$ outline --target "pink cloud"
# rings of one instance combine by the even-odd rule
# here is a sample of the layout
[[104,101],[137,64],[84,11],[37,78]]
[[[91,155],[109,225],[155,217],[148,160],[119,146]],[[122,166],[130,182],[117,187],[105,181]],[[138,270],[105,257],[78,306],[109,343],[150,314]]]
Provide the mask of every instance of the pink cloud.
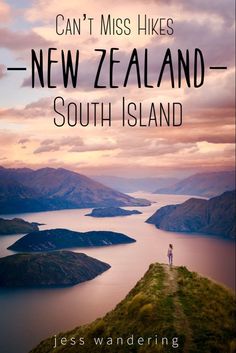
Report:
[[52,152],[59,151],[61,148],[66,147],[74,147],[83,146],[84,144],[83,140],[79,137],[77,137],[73,138],[68,136],[69,137],[64,137],[60,139],[55,140],[51,139],[46,139],[42,141],[41,140],[40,146],[32,153],[37,154],[47,152]]
[[4,77],[5,75],[6,77],[6,70],[4,65],[0,64],[0,79]]
[[18,142],[18,144],[24,145],[29,142],[30,142],[30,139],[28,138],[21,138]]
[[4,23],[8,22],[11,17],[11,9],[9,5],[3,0],[0,0],[0,23]]
[[16,51],[40,47],[46,47],[50,46],[51,42],[45,39],[36,33],[32,31],[24,32],[14,32],[11,30],[7,28],[0,28],[0,47],[10,49]]

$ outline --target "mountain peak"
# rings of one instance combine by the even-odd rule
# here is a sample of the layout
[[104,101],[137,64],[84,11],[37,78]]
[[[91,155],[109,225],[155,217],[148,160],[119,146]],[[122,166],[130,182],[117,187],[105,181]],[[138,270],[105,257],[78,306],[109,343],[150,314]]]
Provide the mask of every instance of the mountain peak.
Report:
[[42,168],[37,170],[25,169],[9,169],[5,168],[0,170],[1,176],[0,192],[1,194],[0,205],[2,213],[9,213],[28,212],[64,209],[82,208],[86,208],[118,206],[145,206],[150,205],[150,201],[136,199],[127,195],[109,188],[85,176],[63,168],[53,169],[55,168]]
[[170,187],[158,189],[155,193],[166,194],[176,194],[195,195],[199,196],[212,197],[221,194],[225,191],[229,191],[235,189],[235,170],[229,171],[223,171],[215,172],[199,173],[192,175],[178,182]]

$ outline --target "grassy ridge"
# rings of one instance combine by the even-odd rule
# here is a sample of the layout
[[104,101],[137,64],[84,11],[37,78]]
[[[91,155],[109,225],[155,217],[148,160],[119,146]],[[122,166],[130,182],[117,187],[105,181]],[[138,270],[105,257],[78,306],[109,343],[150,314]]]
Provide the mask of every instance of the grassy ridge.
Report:
[[[77,341],[76,345],[60,345],[53,349],[54,342],[53,337],[44,341],[30,353],[57,353],[61,352],[82,353],[147,353],[170,352],[197,353],[234,353],[235,307],[235,299],[232,293],[226,289],[182,267],[170,269],[167,265],[153,264],[145,275],[130,292],[124,300],[112,311],[107,314],[104,318],[98,319],[92,323],[75,329],[69,332],[58,335],[59,338],[66,337],[69,341],[72,337]],[[104,344],[98,347],[94,342],[94,337],[108,338],[107,342],[111,342],[111,336],[114,340],[112,345]],[[125,340],[133,334],[135,339],[133,345],[128,345]],[[178,337],[178,347],[172,347],[172,337]],[[117,337],[122,337],[124,341],[123,345],[115,343]],[[142,337],[145,342],[142,346],[137,341],[137,337]],[[147,338],[157,336],[157,342],[153,339],[148,342]],[[79,345],[79,340],[82,336],[85,345]],[[166,340],[161,341],[164,336]]]
[[207,353],[224,352],[236,352],[236,341],[234,340],[236,329],[235,320],[236,316],[235,299],[226,289],[210,281],[209,279],[200,277],[197,273],[190,272],[184,267],[180,267],[177,269],[178,273],[178,296],[181,302],[185,314],[188,318],[188,321],[192,332],[191,339],[191,344],[188,351],[192,353],[197,352]]

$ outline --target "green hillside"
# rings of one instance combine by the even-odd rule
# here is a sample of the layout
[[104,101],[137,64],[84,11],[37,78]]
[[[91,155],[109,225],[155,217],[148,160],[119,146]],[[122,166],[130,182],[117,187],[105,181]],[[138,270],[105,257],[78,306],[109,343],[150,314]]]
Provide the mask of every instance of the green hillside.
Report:
[[[76,353],[147,353],[170,352],[197,353],[235,353],[236,342],[234,338],[235,332],[235,318],[236,308],[234,295],[227,289],[182,267],[176,267],[170,268],[166,265],[152,264],[144,276],[117,307],[102,318],[98,319],[92,323],[75,329],[66,333],[60,333],[57,337],[57,347],[53,349],[54,343],[54,336],[40,343],[31,353],[67,352]],[[95,344],[94,339],[100,337],[104,340],[101,346]],[[65,345],[59,344],[61,338]]]
[[0,218],[0,235],[16,234],[20,234],[27,233],[39,230],[38,224],[36,223],[30,223],[22,219],[16,218],[9,220],[11,219],[6,219]]

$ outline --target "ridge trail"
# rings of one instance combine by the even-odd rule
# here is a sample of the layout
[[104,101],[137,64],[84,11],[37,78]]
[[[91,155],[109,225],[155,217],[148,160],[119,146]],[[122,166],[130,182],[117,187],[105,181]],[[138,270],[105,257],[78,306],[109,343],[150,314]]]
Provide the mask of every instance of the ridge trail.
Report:
[[177,332],[182,335],[184,334],[184,342],[183,353],[188,353],[192,340],[192,332],[188,319],[185,314],[183,310],[181,302],[178,295],[178,273],[175,267],[174,266],[164,265],[164,266],[166,277],[165,294],[167,295],[171,295],[173,296],[174,308],[174,325],[176,329]]

